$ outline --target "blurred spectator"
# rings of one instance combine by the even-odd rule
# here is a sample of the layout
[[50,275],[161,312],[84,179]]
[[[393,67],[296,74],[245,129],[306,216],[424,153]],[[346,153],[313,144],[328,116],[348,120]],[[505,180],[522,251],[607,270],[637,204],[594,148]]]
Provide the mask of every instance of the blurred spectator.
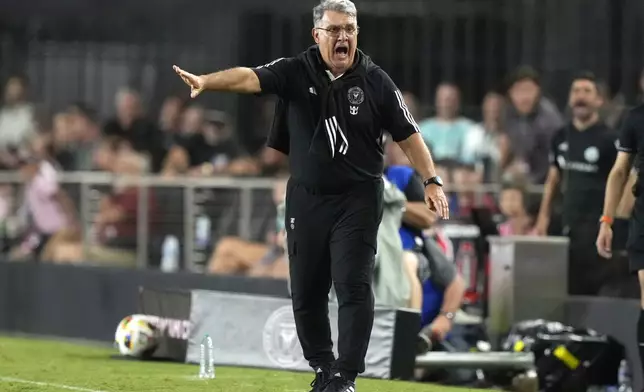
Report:
[[98,143],[92,155],[92,164],[94,169],[107,172],[114,172],[120,151],[131,150],[131,147],[128,141],[118,136],[109,136],[101,139]]
[[424,120],[419,123],[420,130],[423,138],[430,149],[434,158],[438,165],[443,165],[445,161],[473,163],[467,160],[465,146],[466,140],[473,131],[474,125],[473,121],[459,115],[460,107],[460,92],[456,85],[448,83],[441,83],[437,89],[436,94],[436,116],[432,118]]
[[[556,130],[563,125],[563,118],[554,104],[549,100],[542,96],[539,74],[530,67],[521,67],[511,75],[508,90],[510,105],[506,108],[503,121],[504,127],[509,140],[509,146],[504,146],[500,155],[505,156],[505,161],[501,163],[509,173],[515,175],[528,174],[533,182],[544,183],[549,166],[548,155],[550,140]],[[512,153],[507,153],[508,149]]]
[[166,152],[162,135],[153,122],[149,121],[145,116],[139,94],[133,90],[129,89],[122,89],[117,93],[115,102],[116,108],[116,117],[108,121],[104,128],[104,135],[109,136],[118,136],[128,140],[134,149],[138,152],[144,153],[148,155],[151,161],[152,170],[157,173],[160,169]]
[[94,169],[93,158],[93,154],[100,144],[101,140],[101,131],[96,112],[90,107],[82,103],[74,103],[67,109],[69,132],[71,136],[71,140],[66,146],[65,150],[69,157],[69,169],[64,165],[67,170],[78,171],[89,171]]
[[[208,272],[215,274],[249,274],[253,276],[269,276],[281,278],[286,278],[288,274],[285,257],[283,238],[284,234],[280,226],[273,230],[268,234],[267,242],[263,243],[252,242],[238,237],[224,237],[218,243],[208,264]],[[273,201],[276,209],[284,200],[286,189],[286,180],[280,179],[275,182],[273,193]]]
[[3,105],[0,109],[0,148],[5,149],[9,147],[17,147],[24,144],[35,135],[36,131],[35,113],[33,105],[27,101],[27,80],[18,76],[13,76],[8,81],[5,88]]
[[231,161],[239,155],[239,149],[232,137],[232,133],[225,114],[217,111],[205,111],[199,106],[193,106],[186,109],[182,116],[181,134],[175,138],[176,143],[170,150],[164,163],[163,174],[167,176],[188,173],[199,176],[206,176],[224,173],[227,169]]
[[[179,133],[180,129],[179,125],[183,106],[183,101],[178,96],[169,96],[164,101],[160,109],[158,126],[160,131],[164,133],[168,141],[171,142],[174,136]],[[170,147],[170,144],[165,147]]]
[[437,220],[436,214],[429,210],[425,203],[424,189],[422,180],[412,167],[408,159],[398,144],[388,139],[386,146],[386,165],[385,174],[388,180],[394,184],[397,188],[403,192],[406,198],[405,209],[402,225],[400,229],[400,234],[404,249],[411,250],[419,248],[418,241],[423,242],[423,230],[430,228]]
[[[428,210],[424,202],[424,193],[422,181],[410,166],[408,159],[397,144],[390,141],[386,144],[387,158],[386,179],[403,192],[406,199],[399,231],[400,243],[403,249],[402,260],[403,267],[410,284],[410,298],[407,306],[422,312],[423,326],[430,325],[425,332],[438,340],[443,340],[451,328],[451,320],[439,316],[442,310],[449,309],[454,312],[460,307],[463,296],[464,286],[462,279],[456,272],[455,264],[442,254],[433,238],[423,234],[437,222],[437,216]],[[387,223],[383,214],[383,220],[379,228],[378,249],[384,248],[391,240],[384,237]],[[393,197],[385,187],[385,197]]]
[[399,224],[399,234],[404,252],[402,262],[410,282],[411,294],[408,306],[413,309],[420,310],[422,305],[422,284],[428,277],[429,262],[423,253],[425,240],[423,231],[430,228],[437,220],[437,215],[428,209],[425,203],[424,185],[421,178],[412,168],[408,159],[398,144],[390,140],[386,143],[387,159],[387,166],[385,170],[386,178],[404,194],[405,198],[404,211],[401,224]]
[[519,235],[537,235],[534,229],[536,214],[532,213],[529,203],[527,190],[525,186],[522,182],[518,181],[504,184],[500,196],[500,209],[506,221],[499,225],[499,233],[502,236]]
[[458,192],[456,194],[456,202],[450,206],[450,210],[454,212],[455,216],[464,217],[468,217],[474,208],[480,207],[484,207],[494,211],[496,210],[496,202],[492,194],[480,189],[480,187],[483,183],[483,178],[482,173],[477,171],[473,165],[460,165],[453,168],[452,175],[452,182]]
[[504,101],[503,96],[495,92],[490,92],[483,98],[482,109],[483,121],[471,131],[465,142],[465,152],[466,160],[477,163],[477,171],[482,171],[484,183],[497,182],[499,177],[500,164],[503,159],[501,155],[502,147],[507,136],[503,133],[502,116]]
[[64,190],[60,188],[57,178],[57,169],[53,159],[53,150],[50,137],[45,135],[38,135],[32,142],[29,156],[25,157],[20,166],[20,171],[25,181],[24,202],[23,208],[27,216],[27,225],[21,243],[13,249],[10,255],[10,259],[20,259],[38,257],[49,239],[54,235],[64,229],[69,228],[77,222],[75,209],[71,200]]
[[[399,232],[403,216],[406,199],[402,191],[384,176],[383,181],[383,195],[381,219],[378,229],[377,238],[377,251],[374,268],[373,279],[373,292],[376,305],[394,308],[409,307],[420,311],[422,296],[422,290],[420,286],[420,279],[417,274],[414,264],[419,264],[412,254],[407,259],[404,255],[403,244]],[[332,289],[332,301],[337,301],[336,291]],[[402,175],[398,179],[402,179]]]
[[617,130],[621,129],[621,124],[626,112],[626,106],[624,103],[623,96],[619,94],[612,98],[610,88],[606,82],[598,82],[597,84],[603,104],[600,110],[600,118],[611,128]]
[[51,135],[54,151],[55,159],[63,171],[72,171],[74,162],[73,151],[74,138],[71,132],[71,120],[68,113],[62,112],[54,115],[52,119]]
[[[75,263],[87,260],[93,263],[134,267],[136,263],[137,235],[139,202],[140,190],[135,181],[136,177],[146,173],[146,161],[144,157],[130,150],[125,149],[117,153],[114,172],[119,175],[110,193],[102,198],[99,204],[99,211],[95,217],[92,232],[97,236],[97,245],[88,245],[85,253],[79,232],[66,231],[53,238],[47,246],[46,251],[43,255],[44,260],[62,263]],[[154,193],[151,189],[147,189],[147,212],[148,232],[152,233],[157,213],[157,207]]]

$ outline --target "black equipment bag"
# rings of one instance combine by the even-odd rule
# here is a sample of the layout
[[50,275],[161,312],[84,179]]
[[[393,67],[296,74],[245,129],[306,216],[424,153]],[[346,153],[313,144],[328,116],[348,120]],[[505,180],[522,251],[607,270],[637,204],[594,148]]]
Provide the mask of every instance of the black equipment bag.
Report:
[[533,352],[535,356],[535,363],[538,374],[540,390],[548,392],[586,392],[589,386],[595,386],[616,385],[620,361],[625,358],[625,348],[619,343],[609,336],[600,334],[593,330],[582,328],[576,328],[556,322],[541,320],[527,320],[515,324],[503,343],[502,349],[506,351],[521,352]]

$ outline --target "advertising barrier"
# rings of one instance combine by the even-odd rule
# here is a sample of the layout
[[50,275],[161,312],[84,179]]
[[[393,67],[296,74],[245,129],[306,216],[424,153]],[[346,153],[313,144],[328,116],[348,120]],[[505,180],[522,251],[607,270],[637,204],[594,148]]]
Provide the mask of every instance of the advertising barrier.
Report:
[[188,342],[192,329],[192,324],[190,320],[190,316],[192,301],[192,297],[190,291],[157,291],[141,289],[139,297],[139,309],[138,313],[147,315],[156,327],[160,337],[156,348],[153,354],[153,358],[166,359],[184,363],[188,346]]
[[[290,300],[263,296],[200,290],[194,290],[189,293],[169,292],[151,289],[142,289],[139,312],[148,315],[156,316],[161,335],[159,345],[152,357],[177,360],[196,364],[200,362],[201,343],[206,335],[212,338],[214,349],[214,363],[218,365],[242,366],[304,371],[310,369],[304,358],[298,339]],[[417,312],[382,308],[377,308],[366,363],[365,377],[392,379],[408,379],[412,378],[415,361],[415,336],[420,324],[420,317]],[[337,305],[329,304],[334,348],[337,354]],[[187,307],[190,307],[188,319],[186,315]]]
[[[262,364],[272,368],[282,368],[292,362],[295,338],[292,332],[292,322],[286,310],[277,311],[290,304],[284,283],[267,279],[253,279],[238,277],[217,277],[183,273],[163,274],[157,271],[135,270],[26,263],[11,263],[0,261],[0,331],[94,340],[112,343],[117,324],[126,315],[145,313],[158,317],[157,325],[164,336],[155,356],[182,362],[193,362],[193,350],[199,345],[202,333],[208,333],[219,340],[231,337],[245,338],[244,347],[256,350]],[[634,370],[640,368],[636,342],[636,327],[640,301],[614,298],[566,297],[558,308],[544,317],[569,325],[590,328],[613,337],[626,347],[626,355]],[[414,365],[415,340],[413,330],[418,324],[418,315],[410,312],[378,309],[367,362],[369,375],[407,380]],[[238,305],[251,298],[254,303],[272,307],[260,312],[257,305],[252,308],[256,314],[249,318],[230,303],[234,298]],[[214,346],[215,361],[220,364],[232,361],[227,343],[217,342]],[[643,388],[641,373],[633,372],[635,388]],[[244,329],[252,335],[236,334],[235,329]],[[237,357],[238,363],[243,364],[247,359]],[[562,319],[547,317],[557,313]],[[230,295],[221,297],[225,290]],[[388,362],[384,355],[392,356]],[[300,369],[299,365],[288,368]],[[223,323],[216,321],[221,316]]]

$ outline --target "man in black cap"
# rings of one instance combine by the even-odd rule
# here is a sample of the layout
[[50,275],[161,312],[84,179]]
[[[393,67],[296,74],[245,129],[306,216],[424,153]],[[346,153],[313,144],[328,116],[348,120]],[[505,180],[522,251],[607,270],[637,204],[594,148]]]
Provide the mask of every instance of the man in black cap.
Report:
[[[286,196],[286,225],[293,308],[298,335],[305,357],[316,373],[312,391],[337,392],[355,392],[355,376],[365,370],[365,359],[374,317],[372,283],[377,232],[383,208],[383,130],[387,130],[407,155],[424,182],[425,199],[429,207],[444,218],[448,218],[448,204],[442,189],[442,181],[436,174],[433,162],[399,90],[386,73],[357,48],[358,25],[355,5],[349,0],[325,0],[313,9],[314,26],[311,32],[316,44],[296,57],[282,58],[257,68],[236,68],[199,77],[175,67],[176,71],[191,88],[193,97],[205,90],[276,94],[280,99],[268,145],[289,155],[291,173]],[[339,305],[339,358],[334,358],[328,314],[328,293],[333,282]]]

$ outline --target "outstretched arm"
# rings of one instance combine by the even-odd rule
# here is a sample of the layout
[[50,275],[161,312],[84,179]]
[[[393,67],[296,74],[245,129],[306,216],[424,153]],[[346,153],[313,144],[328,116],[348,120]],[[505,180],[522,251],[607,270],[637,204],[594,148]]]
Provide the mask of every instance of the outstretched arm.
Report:
[[175,65],[173,68],[178,75],[182,78],[185,83],[191,87],[191,97],[194,98],[205,90],[254,94],[261,93],[283,95],[288,85],[288,77],[293,76],[296,60],[292,58],[281,58],[257,68],[237,67],[204,75],[195,75],[184,70]]
[[194,98],[204,90],[223,91],[243,93],[259,93],[261,90],[259,79],[253,70],[249,68],[241,67],[234,68],[205,75],[195,75],[183,70],[175,65],[174,70],[191,88],[191,97]]

